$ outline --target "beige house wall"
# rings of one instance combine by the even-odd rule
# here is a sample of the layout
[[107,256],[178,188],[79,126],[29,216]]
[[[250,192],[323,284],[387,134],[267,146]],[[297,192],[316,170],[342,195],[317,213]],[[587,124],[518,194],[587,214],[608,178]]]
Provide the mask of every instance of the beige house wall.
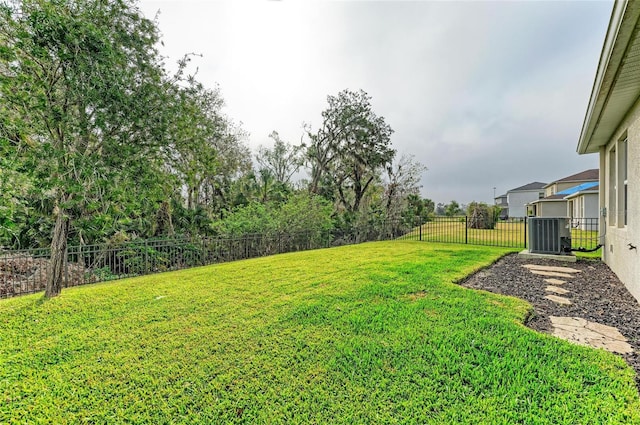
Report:
[[[607,216],[601,230],[604,235],[604,243],[602,255],[603,260],[616,274],[634,296],[640,301],[640,173],[640,101],[631,109],[606,146],[600,150],[600,207],[607,207]],[[616,208],[615,214],[611,214],[610,202],[615,202],[619,204],[622,199],[622,190],[616,190],[610,176],[612,169],[610,158],[611,149],[627,136],[627,222],[625,226],[622,208]],[[631,250],[629,244],[638,248]],[[617,172],[622,164],[614,163],[618,167]]]
[[544,201],[536,203],[537,207],[536,216],[539,217],[568,217],[567,210],[567,201],[563,200],[556,201]]
[[574,218],[599,218],[599,193],[584,193],[567,199],[567,216]]
[[556,193],[576,186],[582,183],[583,182],[580,181],[576,182],[560,182],[554,183],[550,186],[545,189],[545,197],[551,196],[556,194]]

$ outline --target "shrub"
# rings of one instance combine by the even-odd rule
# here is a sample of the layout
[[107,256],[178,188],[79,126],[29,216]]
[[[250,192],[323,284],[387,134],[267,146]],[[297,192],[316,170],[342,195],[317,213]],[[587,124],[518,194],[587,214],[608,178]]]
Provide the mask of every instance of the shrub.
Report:
[[491,207],[484,203],[479,203],[474,201],[469,204],[467,211],[468,216],[467,223],[467,228],[482,229],[494,229],[495,225],[499,218],[500,210],[497,206],[491,206]]

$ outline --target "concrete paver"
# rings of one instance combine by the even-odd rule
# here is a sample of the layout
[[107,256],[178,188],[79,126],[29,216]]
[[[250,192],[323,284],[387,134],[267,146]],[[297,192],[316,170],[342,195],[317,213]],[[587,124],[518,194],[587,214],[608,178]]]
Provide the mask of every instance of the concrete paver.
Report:
[[546,276],[551,277],[558,277],[567,278],[569,279],[574,277],[570,274],[557,272],[549,271],[530,270],[531,273],[538,275]]
[[564,295],[571,292],[565,289],[550,285],[545,288],[545,290],[548,292],[552,292],[557,294]]
[[544,279],[544,281],[552,285],[558,286],[556,285],[562,285],[566,283],[566,281],[558,279],[550,278],[546,279]]
[[555,272],[568,273],[579,273],[582,271],[580,270],[568,267],[554,266],[547,266],[531,264],[526,264],[522,266],[531,270],[535,270]]
[[548,295],[544,297],[558,304],[565,305],[570,305],[572,304],[570,300],[564,297],[553,295]]

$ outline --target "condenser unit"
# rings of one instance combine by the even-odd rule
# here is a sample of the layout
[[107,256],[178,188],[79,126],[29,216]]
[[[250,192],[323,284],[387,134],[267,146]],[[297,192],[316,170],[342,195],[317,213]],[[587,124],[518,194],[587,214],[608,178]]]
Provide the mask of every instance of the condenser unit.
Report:
[[529,243],[529,250],[532,253],[547,254],[567,254],[571,252],[571,230],[569,218],[563,217],[532,217],[528,219]]

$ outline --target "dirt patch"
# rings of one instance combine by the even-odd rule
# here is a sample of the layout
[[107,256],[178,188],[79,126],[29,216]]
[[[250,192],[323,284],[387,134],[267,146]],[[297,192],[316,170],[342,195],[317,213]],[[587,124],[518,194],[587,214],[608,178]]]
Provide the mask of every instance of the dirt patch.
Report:
[[568,316],[584,318],[590,321],[614,327],[618,329],[634,349],[633,353],[621,355],[636,371],[636,382],[640,390],[640,304],[628,291],[609,267],[600,261],[582,260],[571,264],[571,267],[582,271],[565,280],[561,287],[569,292],[561,296],[570,300],[572,305],[560,305],[546,298],[550,293],[546,290],[549,284],[545,280],[546,276],[534,274],[522,266],[529,264],[557,266],[559,262],[543,259],[523,259],[514,254],[506,256],[488,268],[473,275],[460,283],[463,286],[516,297],[526,300],[533,305],[534,312],[525,325],[533,329],[550,334],[554,331],[549,316]]
[[[28,255],[23,254],[11,255],[0,255],[0,298],[11,297],[17,295],[27,294],[37,292],[45,289],[47,277],[50,273],[50,260],[47,258],[34,258]],[[76,286],[88,282],[97,280],[94,276],[89,276],[83,264],[68,262],[65,266],[65,280],[64,287]]]
[[415,301],[419,299],[423,298],[426,296],[426,292],[424,291],[419,291],[419,292],[408,294],[406,296],[407,299],[411,301]]

